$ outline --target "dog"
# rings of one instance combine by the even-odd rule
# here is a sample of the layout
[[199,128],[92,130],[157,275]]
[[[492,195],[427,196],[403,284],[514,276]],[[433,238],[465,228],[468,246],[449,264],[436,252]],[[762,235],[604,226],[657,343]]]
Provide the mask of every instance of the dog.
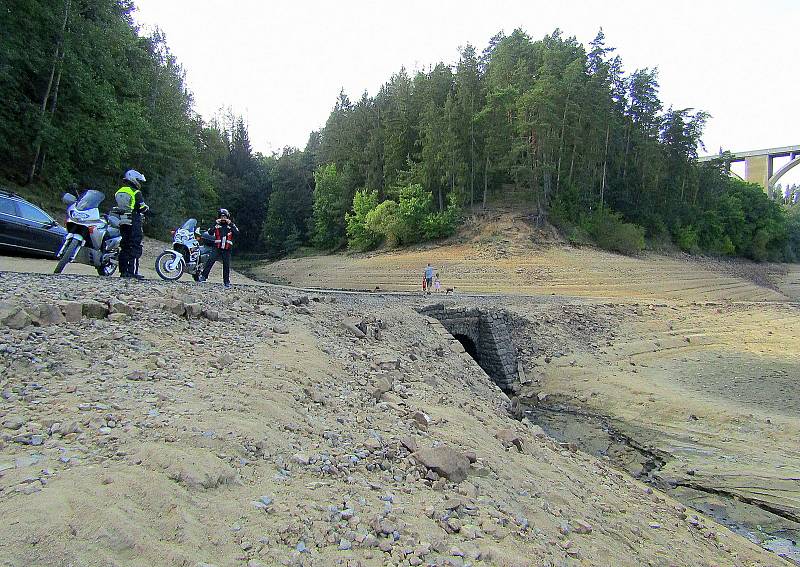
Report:
[[445,294],[449,294],[454,293],[455,288],[453,287],[446,287],[446,289]]

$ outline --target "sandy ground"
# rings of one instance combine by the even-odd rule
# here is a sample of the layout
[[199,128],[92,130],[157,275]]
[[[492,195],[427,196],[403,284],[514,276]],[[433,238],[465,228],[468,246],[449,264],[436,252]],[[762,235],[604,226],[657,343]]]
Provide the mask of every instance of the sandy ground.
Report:
[[[610,566],[781,566],[782,560],[599,460],[543,437],[508,416],[509,400],[440,327],[413,311],[425,301],[394,297],[313,296],[305,305],[298,294],[272,288],[206,288],[201,298],[195,285],[72,277],[2,274],[0,288],[5,301],[27,308],[60,300],[123,302],[133,315],[0,331],[0,422],[0,559],[4,565],[151,566],[375,565]],[[228,321],[191,320],[174,312],[179,305],[197,303],[228,316]],[[366,321],[370,335],[359,339],[341,323],[352,318]],[[441,465],[419,465],[422,449],[440,457]],[[548,316],[555,317],[563,305],[549,301]]]
[[[577,249],[558,242],[552,235],[535,231],[514,213],[497,213],[467,226],[462,236],[441,247],[430,246],[362,255],[328,255],[283,260],[250,268],[251,273],[260,279],[301,286],[344,289],[420,291],[423,268],[430,262],[439,273],[443,288],[454,287],[457,292],[471,292],[534,295],[548,294],[615,299],[736,300],[756,301],[800,298],[800,265],[761,266],[745,262],[704,261],[678,256],[668,257],[651,253],[638,257],[628,257],[593,249]],[[536,245],[543,239],[550,242],[547,246]]]
[[[0,256],[0,272],[6,271],[26,273],[52,274],[57,261],[41,258],[17,256]],[[158,241],[153,239],[145,238],[143,256],[140,261],[140,274],[151,280],[161,280],[155,271],[155,259],[160,252],[168,247],[168,243]],[[98,275],[94,268],[85,264],[71,263],[64,270],[64,275]],[[231,271],[231,283],[258,285],[259,283],[233,270]],[[222,283],[222,263],[216,263],[209,276],[208,283]],[[192,282],[191,276],[184,274],[181,281]],[[119,278],[118,271],[111,277]]]
[[[455,286],[457,292],[502,293],[497,306],[516,306],[515,295],[571,296],[584,312],[574,318],[588,324],[563,327],[570,315],[544,316],[554,329],[553,340],[562,347],[545,352],[538,348],[549,326],[538,326],[537,332],[521,337],[516,347],[532,349],[525,355],[527,375],[536,379],[524,392],[535,401],[539,393],[587,412],[607,417],[639,442],[666,457],[667,463],[658,474],[665,482],[722,492],[773,510],[787,520],[781,525],[793,527],[790,539],[800,534],[800,453],[797,448],[800,431],[800,306],[800,265],[759,265],[746,262],[725,262],[649,254],[636,258],[560,245],[536,246],[539,235],[514,214],[498,214],[448,245],[368,255],[338,255],[285,260],[251,270],[260,276],[301,285],[390,290],[418,290],[422,267],[429,261],[439,270],[444,286]],[[534,299],[518,313],[536,322],[538,299]],[[765,519],[750,518],[751,525],[766,525],[777,518],[768,515]],[[605,322],[596,336],[591,331],[594,316]]]
[[[611,418],[614,425],[644,446],[666,458],[666,464],[655,475],[668,484],[721,492],[743,501],[750,501],[779,515],[762,519],[754,509],[748,521],[753,531],[774,522],[793,532],[784,536],[795,540],[800,533],[800,452],[796,441],[800,436],[800,338],[800,306],[795,303],[671,303],[585,307],[589,321],[595,318],[609,323],[603,332],[586,332],[579,340],[565,341],[560,358],[537,352],[524,356],[527,374],[535,379],[523,392],[535,404],[540,394],[588,412]],[[537,332],[518,339],[518,346],[536,345]],[[728,515],[735,519],[743,513],[733,510]],[[528,308],[524,316],[537,318]]]
[[[671,498],[616,470],[608,463],[536,434],[508,417],[509,401],[438,326],[413,310],[437,300],[507,309],[521,321],[513,339],[527,378],[522,393],[545,404],[555,399],[613,419],[645,445],[669,458],[658,475],[674,484],[698,485],[766,505],[788,518],[800,514],[797,440],[800,436],[800,312],[794,298],[800,281],[796,267],[755,267],[649,256],[635,259],[584,249],[536,248],[530,229],[512,216],[503,215],[449,246],[359,257],[338,256],[288,260],[253,270],[260,277],[341,288],[417,290],[423,264],[430,260],[457,293],[448,297],[322,295],[305,306],[292,306],[299,293],[268,286],[199,286],[191,282],[129,282],[114,278],[0,274],[3,302],[25,306],[62,300],[121,300],[135,309],[128,321],[92,320],[19,331],[0,329],[0,565],[248,565],[559,565],[744,566],[789,564]],[[426,474],[402,443],[409,436],[421,446],[477,452],[466,482],[451,483]],[[201,304],[230,315],[228,323],[186,319],[161,306],[169,298]],[[383,320],[382,336],[358,339],[340,325],[343,319]],[[54,262],[0,257],[0,271],[51,272]],[[520,435],[525,449],[504,448],[495,435],[503,428]],[[148,277],[159,246],[150,244],[142,270]],[[480,299],[458,295],[469,290],[507,293]],[[385,378],[392,389],[375,400],[374,389]],[[67,274],[94,274],[86,266],[69,266]],[[255,505],[263,495],[273,500],[266,510]],[[236,273],[233,284],[251,282]],[[28,444],[38,434],[43,444]]]

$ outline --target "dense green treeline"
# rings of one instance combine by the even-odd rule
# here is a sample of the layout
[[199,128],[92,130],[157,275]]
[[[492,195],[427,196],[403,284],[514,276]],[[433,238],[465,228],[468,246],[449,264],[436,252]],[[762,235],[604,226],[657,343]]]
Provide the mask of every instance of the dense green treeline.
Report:
[[44,187],[54,201],[71,181],[113,193],[125,168],[136,168],[147,175],[146,198],[152,207],[147,230],[159,236],[189,215],[211,220],[215,207],[226,206],[234,212],[245,249],[275,257],[309,244],[328,251],[346,246],[363,251],[381,244],[404,245],[453,233],[463,212],[494,199],[512,197],[538,221],[555,223],[574,243],[591,242],[626,253],[636,253],[646,242],[674,242],[686,251],[747,256],[759,260],[798,259],[798,221],[757,188],[729,179],[724,160],[701,167],[694,161],[707,114],[689,109],[664,109],[658,95],[658,75],[653,68],[627,73],[601,33],[587,48],[557,31],[537,42],[519,30],[492,38],[483,53],[466,45],[455,65],[439,64],[411,75],[401,68],[373,97],[366,93],[354,102],[341,93],[323,129],[311,134],[305,149],[288,148],[269,157],[253,152],[245,122],[230,112],[207,121],[195,113],[182,70],[159,31],[144,38],[132,21],[133,3],[127,0],[9,0],[0,17],[0,155],[0,177],[17,186]]
[[[342,93],[321,135],[320,162],[335,164],[340,179],[327,185],[337,192],[324,198],[340,205],[314,209],[315,227],[325,226],[325,242],[349,240],[352,247],[368,248],[385,239],[401,243],[439,236],[451,230],[460,211],[507,192],[524,201],[539,221],[556,223],[575,243],[594,241],[608,248],[631,254],[643,248],[646,238],[656,243],[672,240],[686,251],[747,256],[759,260],[796,259],[799,250],[790,245],[786,215],[759,189],[729,178],[724,160],[700,167],[695,160],[707,114],[689,109],[664,109],[658,95],[658,77],[655,69],[640,69],[626,76],[620,58],[606,44],[601,30],[587,50],[573,38],[564,38],[559,30],[537,42],[517,29],[510,36],[496,35],[480,56],[471,45],[463,49],[454,68],[441,63],[412,77],[402,69],[373,97],[364,96],[354,104]],[[341,203],[350,202],[359,191],[355,209],[343,229]],[[423,219],[447,214],[438,224],[440,230],[425,230]],[[406,211],[412,202],[421,207],[415,217]]]

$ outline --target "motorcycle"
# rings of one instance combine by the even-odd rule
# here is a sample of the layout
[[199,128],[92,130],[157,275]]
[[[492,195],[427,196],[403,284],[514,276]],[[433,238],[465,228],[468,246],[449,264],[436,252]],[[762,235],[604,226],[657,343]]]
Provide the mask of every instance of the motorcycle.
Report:
[[88,190],[78,197],[70,193],[63,194],[62,201],[67,207],[66,224],[67,234],[57,255],[58,263],[53,273],[60,274],[68,264],[76,260],[94,267],[100,276],[110,276],[116,271],[122,238],[119,229],[120,216],[112,214],[100,214],[99,206],[106,196],[101,192],[96,190]]
[[160,253],[155,262],[155,270],[162,279],[169,281],[178,281],[184,273],[189,273],[195,281],[199,281],[204,268],[214,251],[213,238],[197,229],[197,219],[190,218],[179,228],[172,232],[173,244],[171,249],[167,249]]

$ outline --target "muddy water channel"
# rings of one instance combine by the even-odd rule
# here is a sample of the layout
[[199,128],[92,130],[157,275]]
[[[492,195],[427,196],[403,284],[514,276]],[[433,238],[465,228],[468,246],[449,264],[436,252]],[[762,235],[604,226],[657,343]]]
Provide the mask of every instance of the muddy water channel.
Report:
[[800,566],[800,523],[756,502],[749,503],[703,485],[703,478],[688,474],[686,478],[669,478],[662,474],[662,469],[673,457],[670,453],[653,449],[645,440],[654,438],[653,432],[629,426],[602,416],[590,414],[578,407],[557,403],[538,404],[523,406],[525,416],[531,422],[538,425],[556,440],[573,444],[583,451],[608,460],[616,467],[664,491],[685,505],[704,513],[739,534],[795,564]]

